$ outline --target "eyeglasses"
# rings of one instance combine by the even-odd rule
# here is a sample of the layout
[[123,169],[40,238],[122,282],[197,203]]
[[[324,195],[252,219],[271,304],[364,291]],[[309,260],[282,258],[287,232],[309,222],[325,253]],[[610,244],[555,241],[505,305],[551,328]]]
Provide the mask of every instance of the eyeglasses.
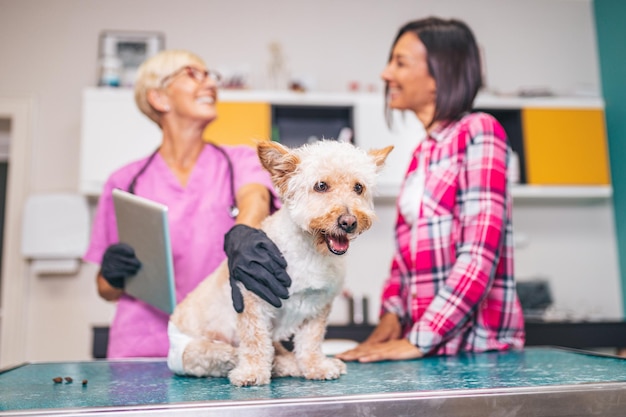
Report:
[[199,83],[203,83],[208,77],[217,83],[221,82],[221,74],[214,70],[209,69],[203,70],[190,66],[186,66],[163,78],[161,82],[161,88],[165,87],[169,82],[179,75],[185,73],[191,78]]

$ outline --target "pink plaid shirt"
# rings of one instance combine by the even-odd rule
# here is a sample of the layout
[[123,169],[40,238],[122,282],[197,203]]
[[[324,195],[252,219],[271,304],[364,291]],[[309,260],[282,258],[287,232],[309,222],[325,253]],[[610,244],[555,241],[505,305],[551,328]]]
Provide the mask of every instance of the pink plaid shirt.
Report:
[[507,176],[507,160],[510,153],[504,130],[495,119],[485,113],[473,113],[434,132],[417,146],[405,178],[418,168],[419,155],[423,157],[425,172],[424,193],[416,220],[410,225],[398,208],[396,235],[397,248],[383,292],[381,314],[392,312],[400,318],[405,336],[426,354],[452,355],[462,351],[502,350],[523,347],[525,336],[522,309],[517,297],[513,270],[512,202]]

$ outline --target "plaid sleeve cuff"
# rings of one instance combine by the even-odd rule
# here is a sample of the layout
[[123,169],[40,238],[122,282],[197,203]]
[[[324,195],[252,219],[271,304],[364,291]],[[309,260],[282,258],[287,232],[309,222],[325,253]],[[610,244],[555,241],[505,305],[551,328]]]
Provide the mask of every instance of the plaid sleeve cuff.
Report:
[[379,318],[381,317],[386,313],[391,313],[395,314],[399,318],[405,317],[405,311],[402,304],[401,298],[398,296],[394,296],[386,299],[382,301]]
[[433,352],[441,342],[442,340],[441,336],[432,330],[426,323],[418,322],[413,325],[406,337],[410,342],[421,350],[424,355],[427,355]]

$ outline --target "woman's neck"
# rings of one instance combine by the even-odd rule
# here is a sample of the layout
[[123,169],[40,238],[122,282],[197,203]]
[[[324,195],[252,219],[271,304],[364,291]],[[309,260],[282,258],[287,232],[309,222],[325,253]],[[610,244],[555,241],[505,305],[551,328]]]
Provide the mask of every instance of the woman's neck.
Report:
[[203,129],[194,128],[186,129],[174,129],[163,127],[163,137],[159,153],[162,158],[176,177],[182,186],[185,187],[205,144],[202,138]]
[[435,129],[436,129],[439,124],[439,122],[432,123],[435,115],[435,107],[434,102],[431,106],[427,106],[418,110],[414,110],[415,115],[420,121],[423,125],[426,130],[426,133],[429,134]]
[[439,128],[441,124],[442,123],[438,121],[433,123],[426,129],[427,134],[429,134],[430,136],[431,133]]
[[185,129],[173,128],[170,126],[163,126],[163,136],[161,146],[159,152],[162,157],[170,168],[175,169],[181,169],[185,170],[193,167],[204,146],[204,142],[202,138],[204,127],[189,127]]

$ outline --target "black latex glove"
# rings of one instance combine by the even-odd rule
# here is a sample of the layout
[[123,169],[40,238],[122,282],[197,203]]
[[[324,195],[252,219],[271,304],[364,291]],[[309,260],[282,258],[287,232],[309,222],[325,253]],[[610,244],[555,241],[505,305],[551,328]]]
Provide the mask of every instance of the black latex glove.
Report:
[[104,253],[101,264],[101,275],[108,281],[110,285],[116,288],[123,289],[126,278],[135,275],[139,270],[142,263],[138,260],[132,247],[124,243],[117,243],[109,246]]
[[248,290],[254,293],[275,307],[279,307],[283,304],[280,300],[289,298],[288,288],[291,284],[291,279],[286,271],[287,264],[280,251],[277,247],[267,236],[263,231],[241,224],[237,224],[225,235],[224,249],[227,254],[233,305],[236,311],[240,314],[244,309],[243,299],[240,289],[235,282],[240,281]]

